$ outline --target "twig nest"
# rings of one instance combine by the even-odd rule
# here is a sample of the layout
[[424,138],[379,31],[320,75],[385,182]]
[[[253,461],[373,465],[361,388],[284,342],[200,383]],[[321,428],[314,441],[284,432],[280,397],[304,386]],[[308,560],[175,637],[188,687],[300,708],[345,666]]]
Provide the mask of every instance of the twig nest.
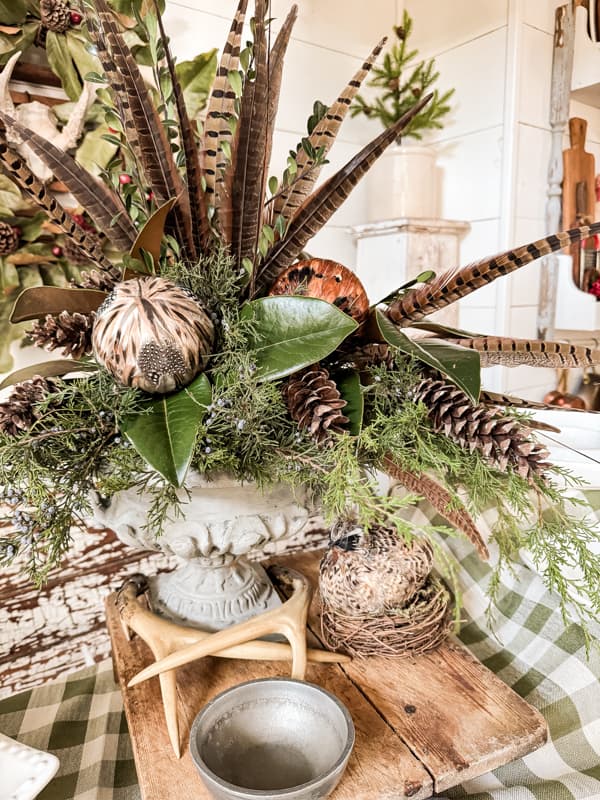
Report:
[[314,258],[296,263],[280,274],[269,291],[269,295],[298,295],[324,300],[334,305],[360,323],[366,319],[369,311],[369,301],[365,290],[357,276],[343,265],[331,260]]
[[446,639],[452,628],[451,596],[442,582],[434,576],[430,576],[405,607],[392,614],[358,616],[345,614],[324,604],[321,617],[323,638],[328,647],[337,651],[344,651],[353,656],[380,656],[395,657],[420,654],[436,648]]
[[186,290],[161,277],[150,276],[135,278],[118,284],[98,310],[92,334],[93,355],[121,384],[138,388],[151,393],[167,393],[187,385],[205,368],[214,341],[214,326],[208,313],[197,299]]
[[329,607],[349,616],[378,615],[403,606],[412,599],[423,585],[432,568],[433,555],[429,542],[414,539],[409,545],[403,541],[394,530],[382,527],[372,528],[367,534],[361,527],[343,522],[332,530],[331,544],[322,560],[320,570],[320,587],[323,603]]

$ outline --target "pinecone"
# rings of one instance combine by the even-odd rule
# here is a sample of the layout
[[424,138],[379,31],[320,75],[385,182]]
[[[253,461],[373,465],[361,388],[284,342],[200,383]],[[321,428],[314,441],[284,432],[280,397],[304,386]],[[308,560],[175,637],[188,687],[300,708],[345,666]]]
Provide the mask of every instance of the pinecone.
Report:
[[70,8],[64,0],[41,0],[40,5],[40,14],[42,25],[48,29],[57,33],[64,33],[70,26]]
[[415,402],[421,402],[427,407],[434,430],[445,435],[470,452],[477,450],[495,467],[502,471],[512,469],[523,478],[530,480],[535,477],[541,478],[550,465],[543,460],[550,454],[547,449],[531,438],[529,431],[515,419],[503,416],[482,405],[474,405],[462,390],[444,381],[426,378],[414,390],[413,398]]
[[40,416],[36,405],[45,399],[54,389],[54,384],[42,377],[37,376],[32,379],[15,385],[12,392],[6,401],[0,403],[0,431],[10,436],[16,436],[29,429]]
[[96,269],[89,271],[85,271],[81,273],[81,281],[75,284],[79,288],[93,289],[110,293],[121,279],[121,275],[119,270],[114,267],[114,271],[110,271],[102,269]]
[[386,344],[378,343],[369,343],[360,347],[356,347],[346,352],[341,347],[339,352],[344,353],[340,361],[351,366],[360,371],[372,367],[385,365],[389,368],[393,368],[395,362],[393,349]]
[[315,364],[290,377],[281,390],[291,416],[298,424],[299,428],[307,429],[317,442],[326,443],[332,433],[343,433],[349,420],[340,411],[348,403],[342,398],[334,381],[330,379],[328,371],[319,364]]
[[4,221],[0,221],[0,256],[6,256],[12,254],[18,249],[19,241],[19,233],[17,229]]
[[31,330],[30,335],[37,346],[50,350],[61,348],[64,355],[78,359],[92,351],[92,329],[96,313],[84,314],[76,312],[72,314],[67,311],[63,311],[57,317],[48,314],[43,321],[36,322]]

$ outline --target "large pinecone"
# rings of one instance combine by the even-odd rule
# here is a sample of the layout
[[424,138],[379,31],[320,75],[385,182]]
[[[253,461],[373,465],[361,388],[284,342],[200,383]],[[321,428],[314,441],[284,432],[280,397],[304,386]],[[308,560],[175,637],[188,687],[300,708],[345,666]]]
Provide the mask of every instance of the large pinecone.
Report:
[[114,289],[116,284],[121,281],[121,271],[114,267],[113,271],[102,269],[95,269],[88,271],[81,272],[81,280],[76,285],[80,288],[93,289],[109,293]]
[[70,8],[64,0],[41,0],[40,5],[40,14],[42,25],[48,29],[57,33],[64,33],[70,26]]
[[535,477],[541,478],[550,465],[545,460],[549,454],[548,450],[532,438],[529,431],[515,419],[504,416],[482,405],[474,405],[462,390],[442,380],[428,379],[423,380],[416,388],[413,395],[414,402],[421,402],[427,407],[434,430],[447,436],[470,452],[477,450],[495,467],[502,471],[512,469],[523,478],[530,480]]
[[43,321],[36,322],[29,333],[35,344],[48,350],[53,350],[61,348],[64,355],[73,357],[77,359],[92,351],[92,329],[95,317],[95,313],[83,314],[78,312],[72,313],[63,310],[58,316],[47,315]]
[[340,411],[348,404],[342,397],[334,381],[330,379],[328,371],[317,363],[291,376],[281,389],[292,418],[297,422],[299,427],[305,429],[319,442],[326,443],[332,433],[343,433],[349,421]]
[[15,385],[7,400],[0,404],[0,431],[10,436],[16,436],[29,429],[39,417],[39,412],[36,406],[48,396],[54,389],[54,384],[42,377],[37,376],[32,379]]
[[9,224],[3,221],[0,221],[0,256],[6,256],[12,254],[18,249],[19,241],[19,235],[18,230]]

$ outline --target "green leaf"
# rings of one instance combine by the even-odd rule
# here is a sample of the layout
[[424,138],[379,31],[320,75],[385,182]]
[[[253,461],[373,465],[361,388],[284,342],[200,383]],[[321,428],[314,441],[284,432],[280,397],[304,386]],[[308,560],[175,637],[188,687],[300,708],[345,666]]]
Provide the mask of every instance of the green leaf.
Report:
[[238,70],[230,70],[227,75],[228,81],[234,92],[237,97],[240,97],[242,93],[242,78]]
[[201,110],[205,107],[210,89],[214,80],[217,64],[217,49],[197,55],[193,60],[176,63],[176,73],[183,91],[185,104],[190,118],[194,119]]
[[46,215],[44,212],[40,212],[29,218],[19,219],[18,224],[22,231],[21,238],[27,242],[34,242],[41,234],[43,225],[46,220]]
[[12,55],[17,52],[24,52],[32,45],[41,27],[39,21],[35,21],[23,25],[18,34],[11,35],[4,33],[0,33],[0,65],[5,64]]
[[376,310],[376,319],[380,332],[387,343],[398,348],[402,352],[413,356],[417,359],[439,371],[460,388],[471,398],[474,403],[478,403],[480,390],[480,358],[477,352],[436,339],[414,341],[392,324],[381,312]]
[[13,211],[20,207],[23,203],[22,197],[20,191],[10,178],[4,175],[0,174],[0,205],[10,211]]
[[356,436],[360,434],[362,428],[364,409],[364,399],[359,377],[358,373],[353,370],[347,370],[342,373],[336,374],[334,378],[337,386],[343,399],[348,403],[341,411],[350,421],[350,431],[351,435]]
[[117,138],[116,142],[108,139],[108,126],[102,125],[85,134],[76,152],[75,157],[76,161],[91,174],[99,177],[106,168],[120,146],[120,142]]
[[262,298],[248,303],[242,309],[241,318],[252,323],[249,347],[254,352],[260,380],[275,380],[291,374],[324,358],[336,349],[343,340],[357,328],[357,322],[324,300],[304,297],[275,296]]
[[268,181],[268,185],[269,191],[273,196],[277,191],[278,185],[278,180],[276,176],[271,176]]
[[24,22],[27,14],[27,5],[26,0],[0,0],[0,20],[2,20],[2,24],[9,25],[13,23],[19,23]]
[[120,429],[149,465],[175,486],[182,486],[193,455],[198,427],[211,401],[212,392],[210,384],[205,374],[201,374],[188,386],[177,393],[147,401],[141,413],[127,417],[120,423]]
[[97,365],[73,360],[61,359],[56,359],[47,361],[20,369],[6,376],[0,384],[0,390],[24,381],[29,380],[36,376],[47,377],[61,377],[66,374],[73,372],[92,372],[98,369]]
[[82,90],[82,86],[73,62],[65,34],[59,34],[53,31],[48,31],[46,41],[46,53],[49,65],[54,73],[60,78],[63,89],[71,100],[76,100],[79,96]]
[[81,30],[68,29],[64,35],[66,40],[67,50],[80,75],[85,79],[88,73],[97,75],[102,73],[102,68],[98,57],[94,55],[90,52],[90,43]]

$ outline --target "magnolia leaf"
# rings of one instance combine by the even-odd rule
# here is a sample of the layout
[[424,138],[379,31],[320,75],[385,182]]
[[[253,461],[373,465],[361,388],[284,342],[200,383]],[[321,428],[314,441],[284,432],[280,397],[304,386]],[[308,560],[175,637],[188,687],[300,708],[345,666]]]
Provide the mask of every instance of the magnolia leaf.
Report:
[[12,212],[22,206],[23,202],[20,190],[16,186],[11,179],[4,175],[0,174],[0,205]]
[[4,24],[13,23],[20,23],[25,21],[27,13],[27,4],[26,0],[0,0],[0,18]]
[[75,65],[80,76],[85,80],[87,73],[102,73],[102,68],[98,57],[94,55],[90,51],[90,43],[81,30],[69,29],[65,32],[66,45],[71,58]]
[[102,125],[85,134],[75,154],[75,160],[91,174],[99,178],[117,151],[118,147],[114,142],[104,137],[108,135],[108,126]]
[[27,242],[34,242],[41,234],[43,225],[47,218],[45,212],[40,212],[29,218],[20,218],[18,221],[18,225],[21,230],[21,239]]
[[436,339],[422,339],[417,341],[410,338],[390,322],[381,312],[377,310],[375,318],[380,332],[387,343],[398,348],[402,352],[412,356],[439,371],[460,388],[477,404],[480,391],[480,361],[479,354],[469,349]]
[[166,219],[169,212],[178,200],[174,198],[164,203],[148,220],[138,235],[131,250],[130,255],[132,258],[144,261],[141,251],[143,250],[151,255],[155,265],[158,266],[160,257],[161,245],[164,233]]
[[193,60],[177,63],[175,69],[183,92],[185,105],[189,115],[190,119],[194,119],[205,106],[215,76],[217,64],[217,49],[197,55]]
[[326,301],[308,297],[275,296],[261,298],[246,304],[242,310],[241,319],[251,322],[249,347],[254,353],[259,376],[263,380],[274,380],[289,375],[326,357],[338,347],[341,342],[357,328],[357,322]]
[[11,373],[0,383],[0,390],[12,385],[29,380],[37,376],[46,378],[51,377],[61,377],[66,374],[77,372],[92,372],[98,369],[97,365],[85,362],[80,362],[70,359],[56,359],[47,361],[37,364],[28,366]]
[[65,34],[59,34],[53,31],[48,31],[46,39],[46,55],[50,66],[52,70],[60,79],[63,88],[68,97],[72,100],[76,100],[79,96],[82,89],[82,85],[78,75],[69,50]]
[[145,403],[141,413],[127,417],[120,423],[120,429],[147,463],[174,486],[182,485],[193,455],[198,427],[211,401],[212,391],[206,375],[202,374],[188,386],[177,393],[150,400]]
[[13,55],[17,52],[24,52],[32,45],[41,27],[39,20],[34,22],[27,23],[20,28],[18,34],[14,35],[10,35],[5,31],[0,33],[0,65],[5,64],[9,59]]
[[36,264],[45,264],[49,262],[57,260],[55,256],[29,252],[23,247],[19,252],[12,254],[5,258],[8,262],[17,266],[26,266]]
[[364,399],[359,377],[358,373],[353,370],[347,370],[343,372],[335,375],[335,381],[342,398],[348,403],[341,411],[350,421],[350,426],[349,428],[351,435],[355,436],[359,435],[362,429],[364,409]]
[[473,333],[460,329],[432,322],[423,321],[419,322],[411,323],[410,327],[431,332],[440,334],[444,338],[475,338],[484,336],[484,334]]
[[45,286],[28,288],[20,294],[15,304],[10,318],[12,323],[41,318],[47,314],[57,315],[64,311],[72,313],[78,312],[84,314],[95,311],[107,297],[106,292],[88,289],[68,289]]

